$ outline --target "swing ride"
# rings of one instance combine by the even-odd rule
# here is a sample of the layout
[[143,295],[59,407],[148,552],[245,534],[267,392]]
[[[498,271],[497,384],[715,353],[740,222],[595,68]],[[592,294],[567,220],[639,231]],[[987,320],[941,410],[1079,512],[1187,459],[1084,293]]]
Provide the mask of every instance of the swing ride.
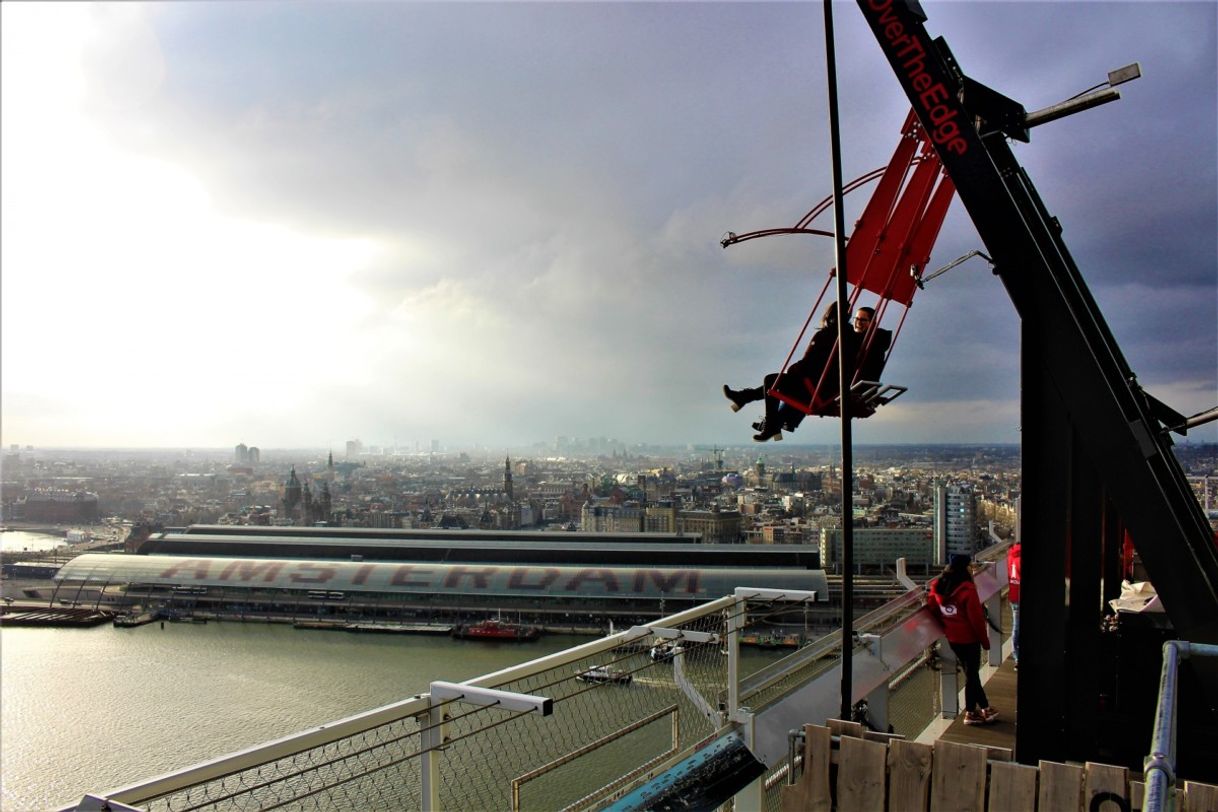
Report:
[[[902,128],[901,139],[888,165],[860,176],[842,189],[848,193],[878,178],[879,182],[847,243],[846,259],[847,281],[852,287],[846,312],[852,312],[861,305],[864,292],[875,295],[870,319],[843,348],[835,337],[823,363],[792,365],[792,360],[837,273],[832,268],[777,376],[765,393],[804,415],[841,416],[837,379],[839,358],[846,363],[850,382],[848,415],[864,419],[908,390],[905,386],[883,383],[880,378],[907,316],[915,292],[922,287],[923,274],[955,190],[918,119],[911,110]],[[741,234],[729,233],[720,241],[724,247],[763,237],[789,234],[834,235],[809,225],[832,204],[832,196],[821,201],[791,228],[766,229]],[[891,305],[900,310],[895,329],[880,327]]]

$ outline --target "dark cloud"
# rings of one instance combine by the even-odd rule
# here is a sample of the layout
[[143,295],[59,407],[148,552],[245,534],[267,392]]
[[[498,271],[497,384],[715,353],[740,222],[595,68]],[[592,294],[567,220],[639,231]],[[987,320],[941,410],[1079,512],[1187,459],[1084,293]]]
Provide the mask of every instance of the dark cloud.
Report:
[[[133,111],[99,107],[92,113],[122,144],[188,167],[202,179],[217,208],[229,215],[324,236],[368,239],[379,251],[346,279],[369,304],[350,349],[380,373],[359,385],[322,385],[298,392],[298,445],[316,441],[315,431],[388,441],[432,436],[451,441],[529,441],[561,434],[691,442],[745,440],[748,422],[728,411],[717,391],[723,382],[746,383],[782,363],[833,262],[832,242],[821,238],[783,237],[720,249],[722,232],[792,225],[830,189],[821,6],[799,3],[423,3],[289,4],[263,3],[152,5],[152,23],[165,61],[161,91]],[[1124,88],[1122,101],[1041,127],[1017,150],[1141,379],[1196,400],[1218,388],[1218,260],[1216,7],[1213,3],[977,3],[927,4],[930,31],[945,36],[965,72],[1035,110],[1103,81],[1107,71],[1138,59],[1146,77]],[[914,302],[888,374],[911,391],[864,430],[875,441],[1017,440],[1018,320],[1001,284],[978,259],[933,282]],[[845,171],[848,178],[887,163],[909,104],[853,4],[836,4]],[[934,268],[982,245],[957,202],[931,261]],[[831,441],[836,424],[818,420],[800,433],[809,442]],[[849,200],[848,225],[866,200],[866,189]]]

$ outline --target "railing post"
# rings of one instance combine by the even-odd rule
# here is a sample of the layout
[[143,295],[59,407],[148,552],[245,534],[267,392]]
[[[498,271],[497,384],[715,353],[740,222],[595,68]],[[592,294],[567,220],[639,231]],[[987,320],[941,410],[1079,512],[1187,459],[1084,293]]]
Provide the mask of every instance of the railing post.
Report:
[[1002,610],[1003,603],[1001,590],[994,593],[985,603],[985,609],[990,622],[988,626],[988,636],[990,644],[988,655],[988,664],[996,667],[1001,665],[1003,657],[1002,620],[1003,615]]
[[422,812],[436,812],[440,809],[439,798],[440,777],[439,764],[442,754],[441,746],[443,742],[445,729],[444,719],[445,713],[444,708],[436,703],[434,698],[428,697],[431,704],[429,710],[419,716],[421,726],[420,735],[421,806]]
[[1178,662],[1182,653],[1187,656],[1189,643],[1174,640],[1163,643],[1161,674],[1150,755],[1145,761],[1143,770],[1146,782],[1146,793],[1144,808],[1150,812],[1161,812],[1168,809],[1172,784],[1175,780],[1176,709],[1176,694]]
[[880,732],[888,732],[889,727],[888,710],[890,693],[888,683],[885,682],[870,693],[865,699],[867,706],[867,718],[871,725]]
[[941,714],[944,718],[955,718],[959,713],[959,689],[957,675],[957,659],[953,650],[947,645],[939,645],[939,656],[941,668],[940,678]]
[[739,682],[739,658],[740,636],[745,624],[744,616],[746,611],[747,598],[738,595],[733,605],[728,611],[725,639],[728,659],[727,690],[727,706],[726,710],[727,718],[731,720],[737,720],[740,687]]
[[[766,774],[764,773],[733,796],[733,806],[734,812],[762,812],[765,808],[765,792]],[[745,743],[751,753],[755,750],[755,732],[754,715],[749,709],[740,709],[735,718],[739,722]]]

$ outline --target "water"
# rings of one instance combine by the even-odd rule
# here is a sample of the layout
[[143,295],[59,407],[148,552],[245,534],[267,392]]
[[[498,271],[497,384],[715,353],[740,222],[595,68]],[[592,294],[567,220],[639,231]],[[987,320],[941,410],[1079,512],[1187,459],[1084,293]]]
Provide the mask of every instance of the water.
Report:
[[36,551],[47,551],[67,545],[65,539],[62,535],[58,536],[32,532],[8,530],[0,534],[0,551],[7,552]]
[[424,692],[433,679],[460,681],[586,642],[589,638],[550,636],[525,644],[500,644],[411,635],[374,635],[302,630],[283,625],[215,623],[151,625],[127,630],[105,626],[86,629],[5,628],[0,634],[0,811],[15,812],[50,809],[78,801],[87,792],[113,789]]

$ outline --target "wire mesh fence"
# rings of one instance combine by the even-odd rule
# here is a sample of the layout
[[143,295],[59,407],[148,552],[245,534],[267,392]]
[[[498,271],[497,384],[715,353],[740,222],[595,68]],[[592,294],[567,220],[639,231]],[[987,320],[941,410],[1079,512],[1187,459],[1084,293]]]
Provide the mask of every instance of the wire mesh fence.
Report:
[[725,724],[728,670],[727,627],[731,613],[713,609],[677,624],[665,638],[616,636],[602,645],[592,644],[507,671],[507,679],[482,678],[485,687],[552,699],[551,715],[470,704],[461,696],[442,702],[423,697],[404,704],[396,717],[311,746],[307,739],[264,746],[265,754],[284,754],[260,759],[234,756],[197,768],[196,780],[178,779],[167,790],[145,792],[135,801],[147,810],[338,810],[443,808],[476,810],[567,809],[593,808],[616,791],[631,786],[648,771],[715,733]]
[[[111,799],[153,810],[353,810],[360,809],[580,810],[601,808],[718,735],[731,724],[732,701],[756,715],[799,688],[820,681],[840,662],[840,634],[821,638],[780,659],[765,661],[749,676],[734,653],[749,620],[774,609],[764,601],[724,598],[655,623],[463,683],[433,683],[433,692],[112,793]],[[941,711],[939,675],[931,648],[892,677],[887,709],[892,732],[913,738]],[[921,604],[916,596],[907,596],[860,619],[859,630],[902,632]],[[787,765],[784,758],[770,765],[764,777],[763,809],[779,812]],[[493,698],[505,693],[549,699],[550,714],[527,711]]]
[[655,765],[714,733],[726,721],[717,699],[726,689],[725,617],[717,613],[680,626],[682,631],[705,632],[715,636],[698,643],[680,639],[662,644],[645,638],[495,686],[502,690],[549,697],[554,702],[552,716],[522,715],[492,726],[479,713],[449,720],[441,764],[441,808],[494,809],[556,809],[589,808]]
[[344,738],[246,768],[234,770],[175,791],[145,799],[142,808],[178,812],[206,809],[241,810],[268,810],[272,809],[317,810],[382,808],[416,809],[421,807],[418,770],[420,724],[414,719],[405,717]]

